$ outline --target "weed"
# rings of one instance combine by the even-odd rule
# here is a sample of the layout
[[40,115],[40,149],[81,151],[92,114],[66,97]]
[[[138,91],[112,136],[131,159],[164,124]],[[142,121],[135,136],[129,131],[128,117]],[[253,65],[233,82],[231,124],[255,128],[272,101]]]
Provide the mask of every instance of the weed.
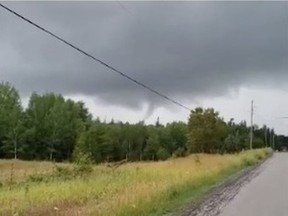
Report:
[[244,166],[251,166],[255,164],[255,160],[253,158],[245,157],[243,159]]
[[34,175],[29,175],[28,180],[28,181],[35,182],[40,182],[44,181],[45,177],[45,175],[41,174],[32,174]]
[[194,159],[195,163],[200,165],[201,163],[200,158],[198,154],[195,154],[195,155]]

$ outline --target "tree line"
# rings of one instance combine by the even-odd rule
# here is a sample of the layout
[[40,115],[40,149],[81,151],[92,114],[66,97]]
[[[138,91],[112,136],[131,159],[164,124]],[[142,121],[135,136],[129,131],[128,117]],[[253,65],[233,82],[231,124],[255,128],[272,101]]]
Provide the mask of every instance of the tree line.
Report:
[[[158,120],[153,124],[146,124],[142,121],[134,124],[115,121],[106,122],[93,117],[83,102],[64,98],[61,94],[49,93],[39,94],[35,92],[31,94],[27,108],[23,108],[18,91],[9,82],[1,82],[0,87],[0,158],[16,158],[28,160],[43,160],[70,161],[82,155],[87,155],[95,162],[127,160],[131,161],[144,160],[164,160],[170,157],[180,157],[194,152],[215,153],[231,153],[249,149],[249,134],[250,128],[245,121],[236,124],[232,119],[226,123],[213,108],[204,109],[199,107],[191,111],[188,122],[174,122],[163,125]],[[253,147],[258,148],[268,146],[272,147],[279,146],[277,136],[272,129],[266,126],[260,127],[254,124]],[[279,140],[285,140],[281,135]]]

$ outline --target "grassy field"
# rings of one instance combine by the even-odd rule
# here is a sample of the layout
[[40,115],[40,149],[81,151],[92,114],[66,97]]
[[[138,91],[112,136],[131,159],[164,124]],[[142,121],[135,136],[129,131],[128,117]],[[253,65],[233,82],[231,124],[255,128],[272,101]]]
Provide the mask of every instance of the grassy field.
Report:
[[161,162],[143,162],[129,163],[116,168],[111,168],[104,165],[93,166],[93,171],[88,175],[69,178],[51,178],[57,171],[57,167],[62,166],[68,168],[73,166],[68,164],[55,164],[47,162],[29,162],[10,160],[0,160],[0,215],[68,215],[106,215],[104,216],[115,215],[162,215],[173,211],[186,203],[198,198],[214,184],[224,179],[228,176],[247,166],[255,164],[269,153],[269,149],[259,149],[232,155],[218,155],[196,154],[183,158],[173,159]]

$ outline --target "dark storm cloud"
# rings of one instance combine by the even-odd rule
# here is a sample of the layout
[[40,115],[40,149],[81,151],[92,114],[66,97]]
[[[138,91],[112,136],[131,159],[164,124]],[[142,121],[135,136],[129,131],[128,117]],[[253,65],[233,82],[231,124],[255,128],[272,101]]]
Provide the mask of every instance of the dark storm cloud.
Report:
[[[288,2],[126,2],[122,3],[111,2],[11,2],[5,4],[31,19],[63,37],[117,68],[165,94],[184,102],[198,97],[222,95],[245,84],[255,84],[260,85],[268,80],[273,84],[278,84],[287,78],[288,61]],[[34,91],[54,91],[66,94],[81,94],[100,97],[104,102],[139,108],[143,102],[166,106],[168,103],[96,63],[1,9],[0,14],[0,79],[7,80],[12,83],[21,91],[22,95],[27,95]]]

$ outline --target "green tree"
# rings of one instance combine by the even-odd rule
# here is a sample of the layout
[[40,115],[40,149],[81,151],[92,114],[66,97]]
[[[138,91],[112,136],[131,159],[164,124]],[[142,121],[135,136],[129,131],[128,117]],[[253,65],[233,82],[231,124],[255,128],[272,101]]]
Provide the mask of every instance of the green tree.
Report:
[[63,96],[52,93],[48,93],[40,95],[33,93],[30,98],[29,104],[26,113],[26,126],[27,130],[25,134],[27,147],[26,149],[27,153],[32,158],[48,159],[53,160],[53,159],[60,160],[70,159],[72,153],[75,146],[76,141],[80,135],[80,133],[86,129],[87,125],[84,124],[83,119],[89,119],[89,114],[86,115],[83,104],[77,103],[70,100],[65,100]]
[[22,123],[23,112],[22,110],[20,98],[17,90],[13,87],[12,87],[10,83],[6,82],[2,82],[0,85],[0,102],[1,106],[0,107],[0,149],[1,147],[0,155],[10,157],[10,155],[14,155],[14,158],[17,158],[18,153],[20,136],[23,130]]
[[239,133],[239,131],[237,131],[236,134],[229,134],[227,138],[225,139],[224,144],[222,147],[221,152],[226,152],[230,153],[239,151],[241,148],[241,139]]
[[157,158],[157,152],[159,149],[160,148],[159,137],[158,131],[153,127],[149,127],[149,131],[148,134],[149,134],[147,139],[147,143],[144,150],[144,158],[150,160],[156,160]]
[[219,113],[215,112],[213,108],[204,109],[202,108],[197,108],[194,110],[192,110],[190,116],[188,124],[188,138],[187,147],[190,152],[202,152],[211,153],[217,151],[227,134],[227,127],[223,119],[219,117]]
[[186,149],[187,138],[188,130],[187,124],[186,124],[183,122],[174,122],[167,124],[166,129],[168,132],[169,140],[169,144],[168,148],[170,153],[171,154],[176,152],[177,154],[174,155],[178,156],[184,156]]

